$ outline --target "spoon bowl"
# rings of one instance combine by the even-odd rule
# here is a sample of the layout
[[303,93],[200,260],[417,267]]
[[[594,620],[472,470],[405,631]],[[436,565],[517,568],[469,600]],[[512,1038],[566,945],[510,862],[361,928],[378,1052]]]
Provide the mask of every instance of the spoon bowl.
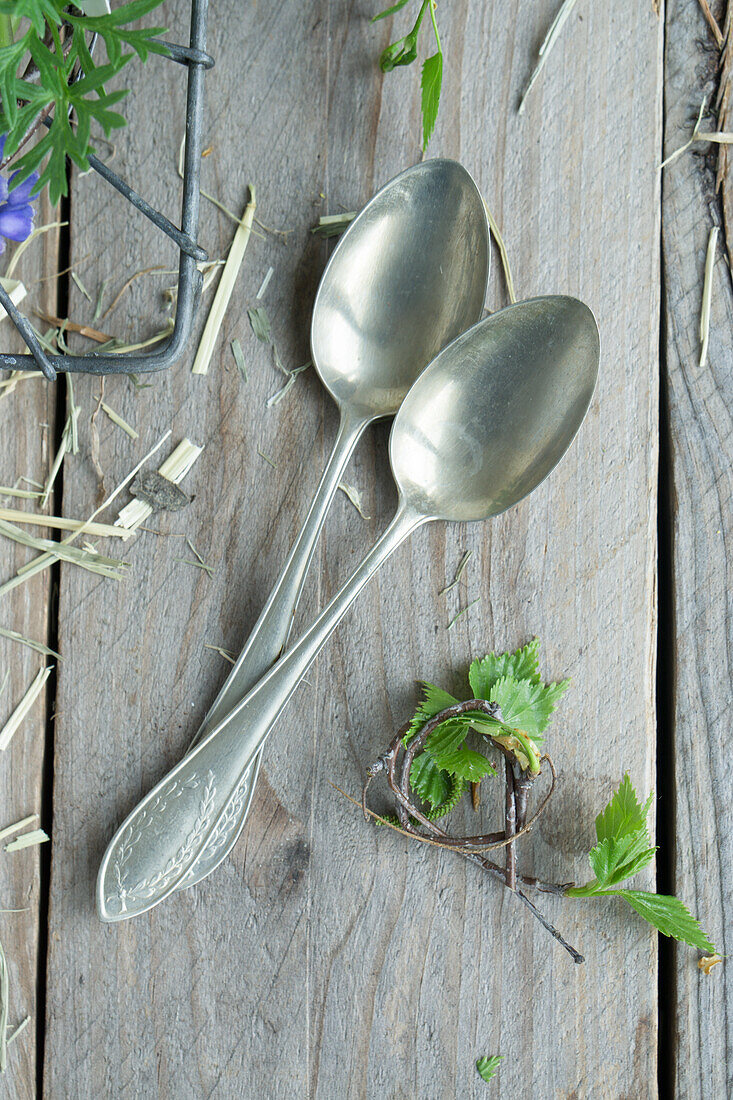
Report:
[[418,374],[444,346],[478,320],[483,307],[490,260],[489,232],[483,201],[471,176],[459,163],[446,159],[432,159],[410,168],[388,183],[353,221],[335,249],[324,272],[314,303],[311,340],[313,362],[324,384],[338,405],[347,404],[367,417],[394,415]]
[[395,420],[390,442],[391,469],[406,506],[429,519],[464,520],[486,519],[511,507],[534,489],[547,476],[568,448],[584,417],[596,383],[600,342],[595,320],[588,306],[571,297],[551,296],[522,301],[503,310],[465,332],[435,358],[409,392]]

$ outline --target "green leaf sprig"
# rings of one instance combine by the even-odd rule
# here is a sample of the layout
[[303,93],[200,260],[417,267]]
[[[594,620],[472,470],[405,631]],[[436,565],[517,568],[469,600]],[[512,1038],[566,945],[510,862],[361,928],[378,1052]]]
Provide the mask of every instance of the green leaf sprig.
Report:
[[[14,187],[38,170],[40,178],[34,188],[36,194],[47,185],[52,204],[68,193],[66,158],[70,158],[81,170],[88,170],[94,125],[108,137],[112,131],[125,125],[125,118],[113,108],[128,94],[124,88],[107,93],[106,86],[135,55],[145,62],[151,53],[166,54],[166,46],[152,40],[165,31],[162,27],[132,29],[129,25],[156,9],[163,0],[131,0],[103,16],[84,16],[64,0],[0,0],[0,95],[0,133],[6,135],[3,156],[5,160],[17,153],[41,118],[51,114],[50,128],[15,161]],[[96,33],[103,44],[106,60],[95,62],[89,50],[88,37]]]
[[[485,714],[471,713],[445,721],[429,735],[424,750],[416,757],[411,770],[411,784],[422,800],[430,804],[433,812],[443,800],[451,777],[457,776],[468,782],[477,782],[489,775],[496,775],[496,767],[484,753],[468,747],[466,743],[471,731],[493,737],[515,753],[520,762],[534,774],[539,774],[541,743],[555,707],[569,685],[569,680],[546,684],[541,681],[538,662],[539,641],[535,639],[514,653],[490,654],[471,663],[468,676],[473,698],[498,703],[504,721],[493,720]],[[430,683],[424,683],[424,697],[413,718],[405,738],[405,746],[436,715],[459,702],[453,695]]]
[[[398,818],[379,819],[431,844],[447,846],[480,865],[517,893],[528,907],[579,962],[583,960],[544,919],[520,888],[524,884],[571,898],[620,897],[659,932],[712,955],[716,949],[682,901],[674,897],[630,888],[626,884],[653,861],[657,849],[649,839],[647,820],[653,794],[641,805],[627,773],[595,823],[597,842],[587,855],[594,878],[583,885],[542,883],[518,874],[514,846],[526,830],[526,797],[546,758],[555,779],[555,769],[543,749],[544,734],[569,681],[543,682],[539,669],[539,642],[537,638],[515,652],[493,653],[472,662],[467,675],[471,694],[462,702],[439,686],[423,683],[423,697],[409,723],[388,749],[368,770],[362,805],[366,808],[365,796],[369,782],[378,772],[386,769],[391,788],[398,797]],[[506,759],[507,804],[513,804],[512,817],[505,817],[505,832],[481,837],[455,837],[433,823],[453,811],[467,785],[498,774],[494,761],[487,755],[498,748]],[[493,848],[505,850],[507,861],[506,870],[484,857]],[[404,753],[401,787],[396,780],[398,753]],[[410,791],[420,800],[420,806],[405,795],[408,766]],[[494,716],[470,707],[492,703]],[[547,803],[548,795],[533,820]]]
[[[435,127],[439,108],[443,71],[443,53],[435,14],[436,0],[421,0],[415,23],[409,32],[386,47],[380,58],[380,68],[386,73],[399,66],[409,65],[416,59],[418,38],[426,11],[429,11],[437,51],[423,62],[421,78],[421,104],[423,136],[423,150],[426,149]],[[373,17],[372,22],[394,15],[407,5],[410,0],[400,0]]]
[[485,1082],[490,1082],[497,1072],[503,1056],[497,1055],[495,1056],[484,1056],[479,1058],[476,1062],[476,1068],[478,1073]]
[[625,900],[635,911],[664,935],[684,942],[709,954],[714,954],[715,948],[682,902],[673,896],[623,888],[621,884],[629,880],[652,861],[657,850],[650,842],[647,829],[647,816],[652,800],[651,793],[643,806],[639,802],[629,777],[626,773],[608,805],[595,820],[597,843],[589,852],[588,859],[595,878],[582,886],[573,886],[566,890],[567,896],[578,898],[617,896]]

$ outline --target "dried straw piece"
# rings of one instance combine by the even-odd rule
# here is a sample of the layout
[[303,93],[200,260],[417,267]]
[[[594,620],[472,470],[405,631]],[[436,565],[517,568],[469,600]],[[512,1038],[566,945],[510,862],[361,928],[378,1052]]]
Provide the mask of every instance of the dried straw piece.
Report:
[[[40,694],[54,666],[47,666],[40,670],[28,688],[24,696],[0,731],[0,751],[6,751],[14,735],[31,709],[35,701]],[[0,833],[0,838],[5,834]]]
[[99,331],[90,326],[74,322],[67,318],[61,318],[55,315],[46,313],[40,310],[34,310],[37,316],[48,323],[56,326],[63,331],[67,331],[76,333],[101,344],[114,340],[115,338],[109,335]]
[[163,329],[160,330],[147,339],[131,344],[121,344],[115,340],[112,340],[111,346],[105,349],[111,354],[123,354],[144,349],[157,343],[168,337],[174,330],[175,323],[172,318],[168,318]]
[[61,658],[59,654],[44,644],[28,638],[17,632],[0,626],[0,636],[12,641],[14,641],[44,655],[52,656],[60,660]]
[[484,204],[491,233],[499,250],[507,292],[511,303],[515,303],[517,301],[514,288],[514,284],[508,258],[507,252],[503,238],[496,222],[485,200]]
[[343,482],[339,482],[338,487],[346,496],[362,518],[366,520],[372,519],[370,515],[365,514],[363,507],[363,494],[355,487]]
[[7,1035],[9,999],[9,986],[7,962],[2,944],[0,941],[0,1075],[5,1072],[7,1065]]
[[699,0],[700,7],[714,37],[719,50],[722,49],[724,42],[724,37],[716,20],[709,6],[708,0]]
[[130,425],[114,410],[103,401],[101,401],[100,406],[112,422],[122,429],[128,436],[134,440],[139,439],[139,433]]
[[[5,277],[0,278],[0,283],[9,296],[13,304],[17,306],[23,301],[27,294],[27,290],[23,283],[17,280],[11,279]],[[4,307],[0,306],[0,321],[6,318],[7,314]]]
[[295,383],[297,376],[309,368],[311,365],[310,361],[300,367],[285,371],[288,377],[286,383],[274,394],[266,400],[266,407],[271,408],[278,404],[286,395]]
[[[122,568],[130,564],[117,559],[108,558],[81,548],[34,536],[29,534],[13,524],[0,519],[0,534],[21,545],[47,553],[52,553],[59,559],[79,566],[89,571],[113,579],[121,579],[124,575]],[[26,569],[34,564],[32,562],[19,568],[19,573],[23,574]]]
[[557,40],[565,23],[569,17],[577,0],[564,0],[553,21],[539,49],[538,61],[519,103],[518,112],[521,116],[524,112],[526,99],[539,76],[546,62],[550,52]]
[[26,1016],[24,1019],[7,1038],[7,1045],[9,1045],[23,1032],[30,1022],[30,1016]]
[[0,496],[8,496],[20,499],[39,499],[42,495],[42,491],[34,490],[25,490],[14,487],[8,487],[0,486]]
[[439,595],[444,595],[446,594],[459,584],[460,581],[467,564],[474,551],[470,550],[465,551],[457,568],[453,581],[448,584],[439,592]]
[[22,835],[18,837],[5,846],[4,851],[11,852],[20,850],[47,842],[51,839],[43,829],[38,828]]
[[118,527],[107,524],[97,523],[64,517],[53,516],[32,512],[25,512],[18,509],[0,508],[0,519],[12,523],[21,523],[53,529],[72,531],[79,531],[82,527],[87,534],[97,537],[115,537],[125,540],[129,535]]
[[265,293],[274,273],[274,269],[271,265],[264,277],[256,296],[256,300],[261,300]]
[[325,238],[329,238],[340,235],[347,229],[349,225],[356,217],[356,212],[347,212],[340,214],[321,216],[316,226],[312,227],[311,234]]
[[93,300],[90,294],[81,279],[74,270],[70,271],[71,278],[79,290],[87,299],[91,303]]
[[[139,277],[154,272],[166,272],[164,265],[155,265],[150,267],[136,271],[133,275],[128,278],[119,291],[111,303],[100,317],[103,319],[111,313],[134,281]],[[98,301],[98,309],[101,308],[101,296],[103,292],[104,283]],[[96,315],[94,320],[98,319]]]
[[269,464],[273,469],[277,469],[276,463],[258,448],[257,452],[259,456]]
[[[202,452],[203,447],[198,447],[185,437],[167,459],[163,462],[158,471],[161,476],[177,485],[181,482],[190,470]],[[135,530],[153,514],[153,507],[141,500],[136,498],[121,510],[114,526],[120,526],[131,532]]]
[[238,369],[246,384],[248,381],[248,375],[244,356],[240,341],[235,338],[231,343],[231,349]]
[[236,664],[234,655],[221,647],[210,644],[204,643],[204,647],[218,653],[221,656],[231,664]]
[[5,278],[11,278],[16,268],[21,257],[33,241],[40,236],[54,229],[66,227],[69,223],[65,221],[61,221],[40,226],[34,229],[26,240],[19,244],[11,258],[5,273]]
[[207,374],[215,346],[227,307],[229,303],[251,233],[256,205],[256,195],[254,186],[249,184],[250,199],[246,207],[243,218],[236,231],[207,319],[192,370],[193,374]]
[[6,837],[10,836],[36,821],[39,816],[36,812],[11,825],[6,827],[0,831],[0,841],[4,840]]
[[704,367],[707,361],[709,338],[709,328],[711,308],[712,282],[717,241],[719,230],[718,226],[713,226],[710,231],[707,248],[705,268],[699,332],[701,345],[699,366]]
[[473,606],[480,601],[480,597],[478,597],[456,613],[449,623],[447,629],[450,630],[469,610]]
[[[99,506],[82,526],[68,536],[59,544],[54,544],[55,548],[68,545],[75,540],[78,536],[86,531],[100,513],[111,504],[114,500],[134,478],[142,467],[158,450],[169,437],[172,431],[168,430],[154,447],[141,459],[127,476]],[[0,597],[13,588],[45,569],[58,559],[56,553],[49,552],[41,555],[32,562],[22,568],[16,576],[0,586]],[[31,643],[18,634],[14,640],[23,642],[37,648],[41,643]],[[39,651],[58,657],[55,652],[45,647]],[[13,632],[4,632],[7,637]]]

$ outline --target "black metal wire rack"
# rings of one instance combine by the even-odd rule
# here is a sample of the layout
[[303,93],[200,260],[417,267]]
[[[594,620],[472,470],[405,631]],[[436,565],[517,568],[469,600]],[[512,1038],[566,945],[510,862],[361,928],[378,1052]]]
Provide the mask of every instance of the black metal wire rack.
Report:
[[189,46],[164,41],[168,52],[162,58],[188,67],[185,152],[182,188],[182,212],[180,229],[155,209],[102,161],[92,154],[89,159],[92,168],[139,211],[177,244],[180,253],[178,276],[177,305],[173,330],[154,350],[143,354],[90,353],[81,355],[48,353],[41,345],[34,329],[13,303],[7,291],[0,284],[0,302],[29,349],[27,354],[0,353],[0,370],[40,370],[47,379],[54,380],[59,372],[86,372],[95,374],[146,373],[167,369],[182,353],[190,336],[196,308],[201,293],[202,277],[197,264],[207,259],[207,254],[197,241],[200,199],[200,169],[202,137],[204,73],[215,64],[206,50],[208,0],[192,0],[190,38]]

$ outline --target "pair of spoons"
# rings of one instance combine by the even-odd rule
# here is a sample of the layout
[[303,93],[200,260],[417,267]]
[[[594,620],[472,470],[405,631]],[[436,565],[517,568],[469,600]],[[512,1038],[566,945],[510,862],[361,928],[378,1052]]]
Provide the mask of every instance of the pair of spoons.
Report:
[[[592,314],[579,300],[562,297],[539,298],[513,305],[480,323],[489,266],[488,230],[482,200],[470,176],[455,161],[428,161],[400,175],[379,193],[352,224],[331,258],[316,298],[312,335],[313,361],[342,414],[335,447],[303,529],[243,653],[207,717],[192,749],[123,822],[107,848],[97,880],[97,906],[102,921],[119,921],[145,912],[178,888],[199,881],[222,860],[236,840],[248,811],[262,744],[297,685],[355,597],[378,568],[411,532],[429,520],[485,520],[518,502],[546,477],[568,448],[583,419],[594,390],[599,360],[598,332]],[[364,428],[375,418],[395,413],[389,455],[400,498],[395,518],[353,574],[298,642],[281,656],[320,527],[346,464]]]

